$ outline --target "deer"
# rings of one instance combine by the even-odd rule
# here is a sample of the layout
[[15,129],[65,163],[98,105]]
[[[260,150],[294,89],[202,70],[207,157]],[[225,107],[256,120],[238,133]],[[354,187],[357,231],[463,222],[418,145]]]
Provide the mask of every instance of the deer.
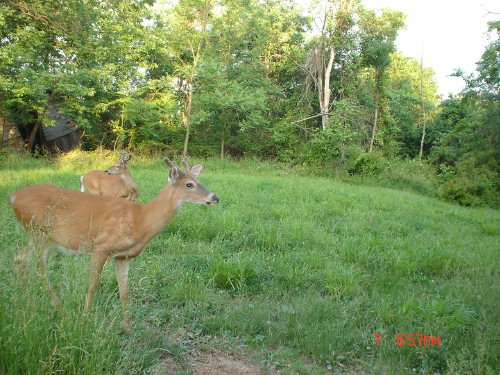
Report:
[[131,324],[128,303],[128,274],[130,261],[140,255],[152,238],[162,231],[171,221],[184,202],[211,205],[219,204],[219,198],[199,182],[197,178],[203,168],[200,163],[190,168],[186,157],[182,161],[184,170],[180,169],[177,164],[165,157],[163,160],[170,169],[166,186],[149,203],[141,204],[115,197],[88,194],[72,190],[68,190],[49,184],[37,184],[23,187],[11,196],[11,205],[18,220],[29,234],[32,240],[36,239],[39,249],[41,273],[49,293],[52,303],[57,309],[61,309],[61,304],[51,285],[48,272],[48,261],[49,251],[54,247],[65,253],[90,255],[90,265],[89,282],[83,313],[84,317],[88,316],[94,296],[100,284],[101,274],[108,261],[114,260],[116,276],[122,308],[124,332],[131,333]]
[[124,198],[133,201],[135,201],[139,193],[139,187],[133,179],[128,168],[127,162],[130,160],[132,155],[129,153],[122,153],[119,162],[108,169],[104,171],[99,170],[95,170],[87,173],[80,178],[80,190],[83,192],[88,192],[92,194],[116,197]]

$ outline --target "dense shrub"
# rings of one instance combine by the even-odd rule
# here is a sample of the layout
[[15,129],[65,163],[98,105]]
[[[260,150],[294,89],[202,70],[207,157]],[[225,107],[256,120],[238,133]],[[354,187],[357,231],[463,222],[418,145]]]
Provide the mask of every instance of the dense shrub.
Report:
[[354,175],[377,175],[383,170],[386,163],[382,155],[376,152],[370,153],[364,153],[360,154],[348,168],[349,174]]
[[462,205],[469,206],[473,206],[488,205],[494,207],[500,207],[500,186],[498,172],[495,172],[498,168],[493,169],[479,163],[475,157],[470,155],[462,159],[453,167],[442,165],[440,168],[440,176],[442,183],[440,190],[441,196],[446,199],[455,201]]
[[343,165],[353,152],[353,146],[357,149],[355,153],[359,152],[359,148],[354,146],[355,133],[350,129],[347,126],[331,126],[323,130],[316,132],[313,137],[308,143],[306,149],[307,160],[312,163],[332,163],[339,166]]
[[435,170],[433,166],[425,161],[413,160],[402,160],[396,159],[388,160],[384,159],[378,154],[366,154],[357,159],[358,163],[354,163],[349,169],[350,171],[356,167],[361,171],[357,174],[351,173],[343,178],[347,181],[345,182],[367,185],[380,186],[395,189],[413,192],[430,196],[437,196],[436,191],[439,180],[437,179]]

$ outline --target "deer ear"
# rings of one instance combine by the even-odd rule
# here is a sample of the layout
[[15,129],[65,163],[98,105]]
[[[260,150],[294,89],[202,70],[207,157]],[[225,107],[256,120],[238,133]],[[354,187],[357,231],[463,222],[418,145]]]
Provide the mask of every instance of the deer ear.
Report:
[[191,168],[191,171],[190,171],[193,176],[196,177],[199,175],[202,169],[202,165],[201,164],[197,164]]
[[169,174],[168,181],[169,183],[174,184],[177,180],[179,177],[179,171],[178,167],[174,162],[174,164],[171,169]]
[[176,182],[179,177],[179,171],[178,167],[176,163],[171,161],[166,157],[162,160],[171,168],[168,178],[168,182],[172,184]]

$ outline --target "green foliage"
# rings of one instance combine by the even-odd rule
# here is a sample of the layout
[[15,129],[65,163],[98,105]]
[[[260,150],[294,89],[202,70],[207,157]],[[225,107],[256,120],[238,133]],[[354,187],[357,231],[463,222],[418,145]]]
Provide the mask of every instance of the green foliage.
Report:
[[[441,106],[442,110],[436,118],[434,126],[439,133],[433,137],[438,138],[430,156],[437,167],[443,182],[441,193],[445,198],[453,200],[465,205],[489,205],[498,208],[500,193],[500,186],[498,182],[500,178],[500,137],[498,129],[498,118],[500,118],[500,99],[498,91],[500,84],[500,77],[493,77],[490,73],[496,69],[491,66],[499,63],[494,56],[498,56],[500,52],[500,45],[497,37],[487,48],[478,65],[477,77],[467,80],[467,86],[460,98],[451,98],[443,102]],[[492,23],[491,28],[498,30],[498,23]]]
[[[466,206],[479,206],[487,203],[493,207],[500,207],[500,189],[499,176],[497,171],[500,169],[500,165],[490,166],[486,165],[473,155],[468,155],[468,157],[462,157],[454,167],[450,167],[442,166],[441,175],[443,182],[441,189],[441,194],[444,198],[455,201]],[[491,157],[490,161],[496,160]]]
[[352,161],[352,165],[348,167],[348,173],[355,175],[377,175],[382,171],[384,167],[385,161],[382,155],[373,151],[372,153],[362,153],[356,157],[357,158]]
[[360,22],[361,26],[364,30],[364,32],[361,42],[363,64],[366,66],[374,67],[377,73],[377,76],[382,75],[384,70],[390,66],[390,55],[395,49],[395,40],[397,36],[397,32],[404,26],[405,15],[403,13],[389,9],[383,9],[381,14],[377,15],[374,11],[365,10]]
[[389,160],[375,151],[369,154],[361,151],[357,158],[353,158],[351,162],[347,166],[349,170],[354,168],[354,163],[359,157],[362,161],[365,157],[370,161],[365,161],[370,167],[366,166],[367,172],[350,173],[348,176],[341,174],[337,175],[345,182],[355,184],[382,187],[415,193],[431,197],[439,198],[439,187],[442,181],[436,176],[434,166],[427,162],[423,162],[416,160],[399,160],[394,158]]
[[389,80],[388,85],[388,119],[390,130],[387,138],[399,144],[399,149],[392,155],[401,158],[413,158],[418,157],[424,122],[423,114],[425,110],[426,134],[424,151],[427,155],[436,139],[433,135],[440,131],[434,128],[433,120],[438,102],[437,85],[433,77],[434,73],[431,68],[420,67],[421,63],[415,59],[405,57],[398,53],[392,53],[391,58],[391,65],[388,69]]
[[361,144],[361,132],[356,123],[358,107],[347,99],[336,101],[333,116],[330,117],[327,128],[318,130],[312,134],[305,147],[303,147],[303,155],[299,156],[298,159],[314,165],[323,164],[332,166],[338,169],[341,169],[351,164],[363,151]]
[[478,76],[475,83],[484,92],[498,95],[498,88],[500,84],[500,38],[498,34],[500,30],[500,20],[499,20],[488,23],[488,30],[491,34],[496,33],[497,38],[492,40],[492,41],[487,47],[477,65]]
[[349,128],[337,126],[331,126],[323,130],[317,132],[308,144],[308,161],[315,163],[322,163],[342,165],[353,152],[353,142],[355,135]]
[[147,30],[142,23],[148,15],[145,6],[146,2],[140,2],[97,6],[91,2],[87,3],[75,2],[62,8],[57,1],[34,2],[18,1],[2,5],[4,12],[0,29],[2,40],[2,52],[0,61],[2,100],[13,113],[44,119],[49,99],[57,103],[62,112],[74,119],[85,131],[86,141],[94,148],[102,142],[109,144],[103,124],[105,118],[114,117],[115,113],[109,103],[120,97],[127,97],[131,91],[141,83],[141,76],[137,69],[145,64],[141,54],[143,46],[141,42],[147,38]]
[[297,158],[297,149],[299,149],[300,140],[298,139],[297,134],[298,128],[293,126],[290,122],[285,120],[270,129],[270,138],[266,144],[267,148],[264,151],[264,156],[271,158],[275,158],[282,162],[291,162]]

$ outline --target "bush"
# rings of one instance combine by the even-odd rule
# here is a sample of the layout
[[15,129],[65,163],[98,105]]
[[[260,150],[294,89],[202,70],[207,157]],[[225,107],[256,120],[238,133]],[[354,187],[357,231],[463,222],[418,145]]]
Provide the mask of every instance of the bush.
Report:
[[382,155],[376,152],[369,153],[363,152],[358,156],[351,165],[348,165],[348,169],[349,174],[354,175],[365,175],[363,176],[372,175],[378,175],[384,168],[385,163],[384,158]]
[[379,154],[374,155],[364,153],[351,161],[347,169],[349,176],[343,176],[342,179],[349,183],[378,186],[413,192],[430,196],[436,196],[436,190],[437,182],[435,169],[428,162],[417,160],[400,160],[396,159],[390,160],[385,159]]
[[339,166],[345,164],[354,148],[359,151],[357,147],[354,144],[354,140],[355,134],[348,128],[340,126],[332,126],[317,132],[308,144],[306,148],[307,161],[315,164],[322,163],[332,163]]
[[379,185],[402,190],[410,191],[431,196],[436,196],[436,190],[437,182],[434,168],[426,162],[417,159],[413,160],[407,160],[403,161],[399,160],[395,160],[387,163],[385,168],[379,177],[380,182]]
[[440,190],[440,194],[443,198],[457,202],[462,205],[467,206],[474,206],[487,205],[493,207],[500,207],[500,190],[498,173],[484,165],[478,165],[477,161],[472,155],[461,159],[454,167],[440,167],[441,174],[440,175],[442,183]]

